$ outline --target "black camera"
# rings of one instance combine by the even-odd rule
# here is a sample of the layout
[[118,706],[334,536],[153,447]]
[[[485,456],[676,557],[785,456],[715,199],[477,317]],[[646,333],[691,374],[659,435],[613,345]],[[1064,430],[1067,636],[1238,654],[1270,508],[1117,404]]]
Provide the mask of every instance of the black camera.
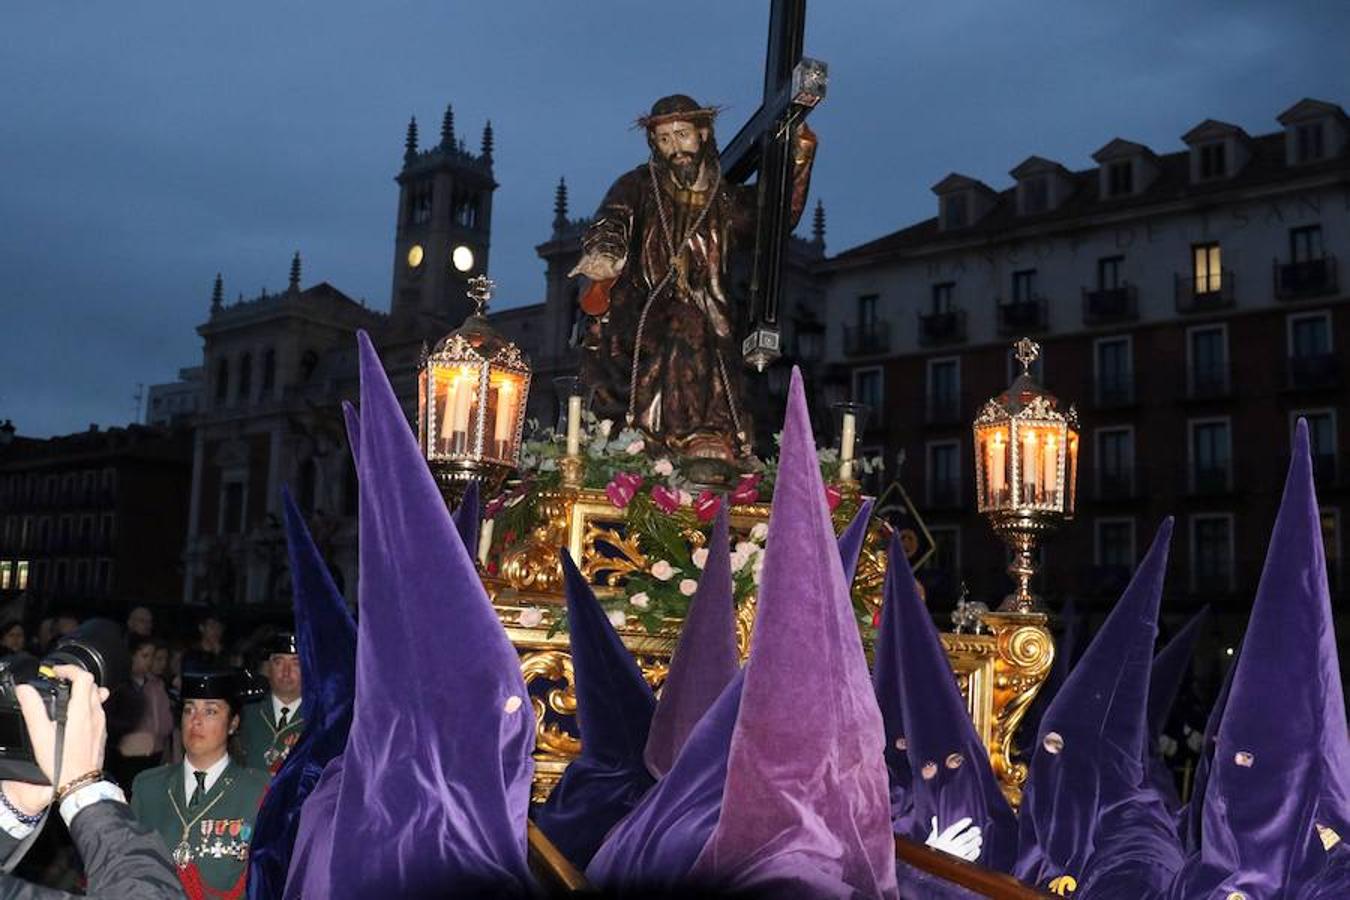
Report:
[[97,685],[111,689],[126,681],[130,674],[130,657],[118,624],[106,619],[91,619],[60,639],[41,660],[27,653],[15,653],[0,659],[0,780],[14,780],[37,784],[48,784],[49,780],[37,764],[16,692],[17,685],[28,684],[39,693],[51,721],[64,722],[70,684],[55,676],[50,668],[59,665],[74,665],[92,674]]

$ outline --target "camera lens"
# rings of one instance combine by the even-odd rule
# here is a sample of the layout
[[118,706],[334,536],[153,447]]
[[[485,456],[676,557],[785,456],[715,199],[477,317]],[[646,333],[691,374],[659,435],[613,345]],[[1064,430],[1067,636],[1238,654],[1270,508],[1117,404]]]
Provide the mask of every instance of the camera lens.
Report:
[[59,640],[43,661],[45,665],[74,665],[91,673],[98,685],[111,689],[126,681],[130,675],[130,658],[121,630],[117,624],[107,619],[90,619]]

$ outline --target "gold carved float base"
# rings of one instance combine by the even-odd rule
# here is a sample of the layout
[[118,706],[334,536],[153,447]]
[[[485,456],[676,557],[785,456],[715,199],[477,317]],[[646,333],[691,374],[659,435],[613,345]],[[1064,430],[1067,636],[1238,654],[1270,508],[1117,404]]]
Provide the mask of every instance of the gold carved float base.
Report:
[[[565,608],[557,547],[566,547],[601,599],[620,596],[623,575],[648,568],[639,547],[623,533],[623,512],[614,508],[602,491],[586,489],[548,491],[538,499],[536,526],[519,544],[487,548],[497,574],[482,577],[512,643],[518,649],[537,724],[533,801],[544,801],[580,748],[575,727],[576,700],[567,633],[552,633]],[[980,617],[989,634],[943,633],[942,640],[978,734],[988,748],[993,768],[1012,804],[1019,803],[1027,767],[1016,759],[1013,735],[1049,671],[1055,651],[1044,613],[990,612]],[[646,680],[658,691],[663,684],[681,623],[670,619],[656,634],[635,623],[618,629],[623,642],[634,655]],[[886,526],[875,522],[865,544],[854,588],[871,610],[879,609],[885,569]],[[731,517],[732,533],[744,533],[769,518],[769,505],[734,506]],[[738,608],[738,642],[743,659],[748,650],[755,605],[752,597]],[[856,493],[836,510],[836,529],[843,530],[856,508]],[[870,651],[872,634],[865,628],[863,638]]]

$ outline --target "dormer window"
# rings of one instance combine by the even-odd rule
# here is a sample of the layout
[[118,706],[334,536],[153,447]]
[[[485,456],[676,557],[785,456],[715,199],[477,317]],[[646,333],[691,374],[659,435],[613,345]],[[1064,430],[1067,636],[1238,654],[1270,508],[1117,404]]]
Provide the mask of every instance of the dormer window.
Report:
[[1021,186],[1023,193],[1022,197],[1024,214],[1032,214],[1044,212],[1049,208],[1049,185],[1047,176],[1038,176],[1025,179]]
[[967,197],[963,194],[956,194],[944,197],[944,216],[946,228],[956,228],[963,227],[968,224],[967,203]]
[[1227,173],[1226,158],[1226,143],[1221,141],[1201,145],[1198,149],[1199,155],[1199,178],[1204,180],[1224,177]]
[[1296,129],[1296,159],[1298,163],[1307,163],[1321,160],[1324,156],[1325,141],[1324,136],[1324,123],[1319,121],[1300,124]]
[[1110,164],[1107,168],[1107,196],[1112,197],[1128,196],[1133,193],[1133,164],[1131,160],[1122,160]]

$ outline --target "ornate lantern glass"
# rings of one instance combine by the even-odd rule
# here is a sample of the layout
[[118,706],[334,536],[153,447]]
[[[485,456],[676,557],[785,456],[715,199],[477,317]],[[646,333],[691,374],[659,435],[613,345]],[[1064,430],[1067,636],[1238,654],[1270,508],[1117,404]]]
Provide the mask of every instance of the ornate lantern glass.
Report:
[[1025,337],[1015,345],[1023,370],[1004,393],[987,401],[973,425],[977,510],[988,516],[995,531],[1013,548],[1015,559],[1009,570],[1018,586],[1003,606],[1021,611],[1031,611],[1036,604],[1029,588],[1034,547],[1039,539],[1073,516],[1075,507],[1078,446],[1078,421],[1073,407],[1061,412],[1058,399],[1044,389],[1030,374],[1030,367],[1039,354],[1039,346]]
[[476,311],[458,328],[441,339],[423,359],[419,373],[419,438],[424,454],[444,492],[457,495],[470,480],[480,480],[488,493],[496,492],[518,462],[531,374],[526,354],[492,327],[485,314],[493,283],[479,275],[470,281],[469,296],[476,302]]

